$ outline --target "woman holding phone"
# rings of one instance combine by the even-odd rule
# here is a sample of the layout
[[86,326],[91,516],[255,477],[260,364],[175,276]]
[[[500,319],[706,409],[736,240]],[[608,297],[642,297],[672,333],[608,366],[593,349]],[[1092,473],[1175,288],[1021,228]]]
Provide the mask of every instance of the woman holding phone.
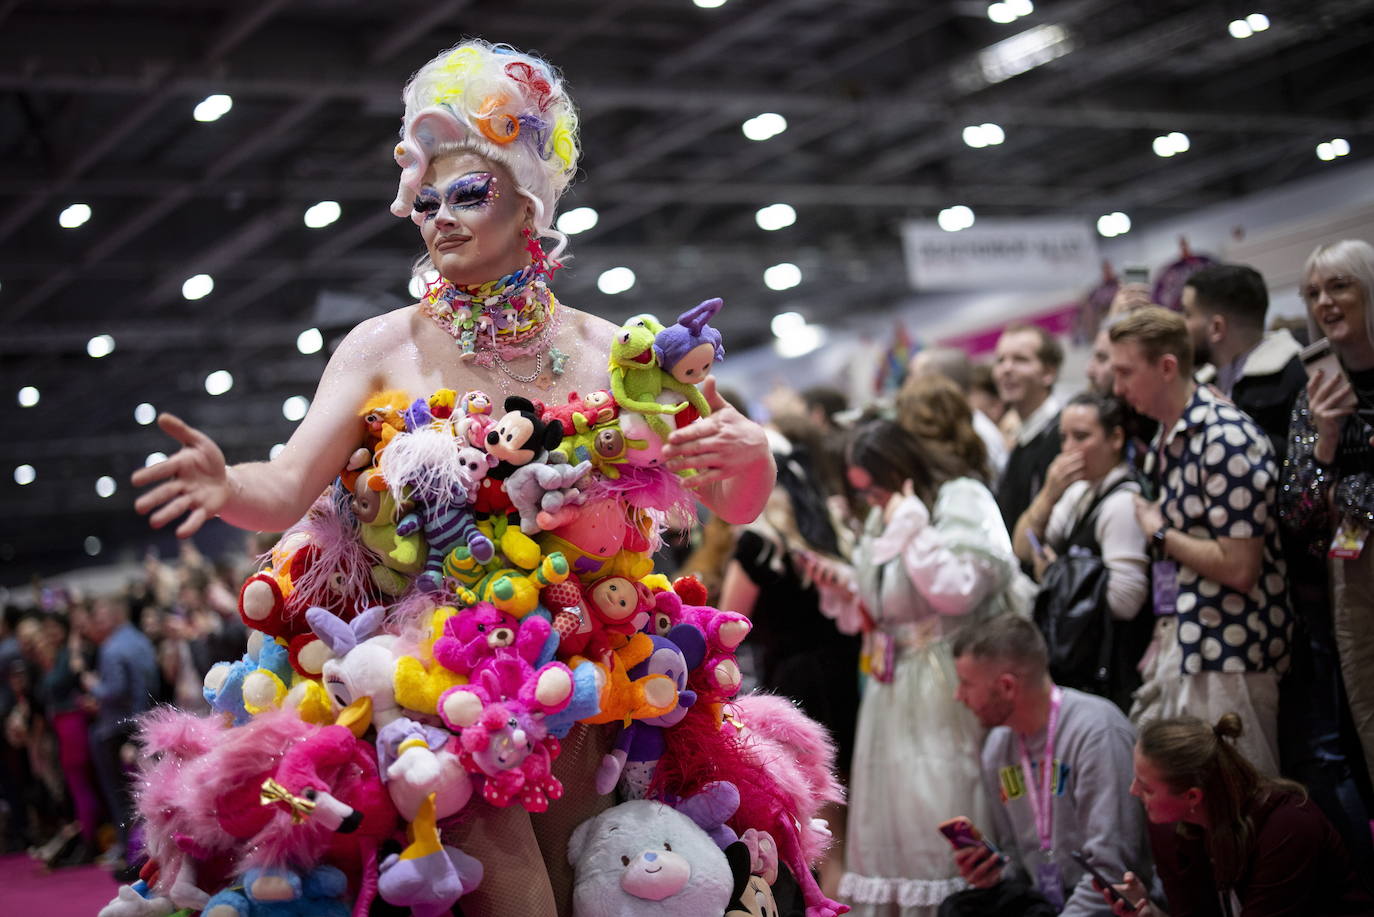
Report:
[[1309,384],[1296,401],[1289,434],[1289,456],[1278,500],[1286,538],[1296,538],[1317,556],[1326,558],[1330,589],[1330,622],[1354,726],[1368,767],[1374,763],[1374,544],[1369,544],[1374,528],[1374,302],[1374,247],[1361,240],[1346,240],[1317,248],[1306,262],[1301,289],[1313,341],[1324,337],[1334,358],[1309,361]]
[[[1355,871],[1337,833],[1298,783],[1263,777],[1234,746],[1243,726],[1237,714],[1226,714],[1213,726],[1193,717],[1156,720],[1142,728],[1134,753],[1135,776],[1130,792],[1142,801],[1149,822],[1152,854],[1173,914],[1201,917],[1313,917],[1374,914],[1374,900]],[[1168,917],[1164,910],[1147,901],[1147,888],[1129,872],[1121,883],[1101,892],[1118,916]]]

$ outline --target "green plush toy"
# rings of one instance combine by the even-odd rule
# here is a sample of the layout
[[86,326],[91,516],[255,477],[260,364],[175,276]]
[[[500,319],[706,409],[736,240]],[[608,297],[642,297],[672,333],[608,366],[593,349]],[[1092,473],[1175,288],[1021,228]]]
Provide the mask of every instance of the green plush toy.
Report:
[[[676,415],[691,404],[704,416],[711,412],[704,397],[695,386],[678,381],[660,365],[654,349],[655,337],[665,329],[652,315],[643,314],[630,319],[617,332],[610,351],[609,368],[612,393],[622,411],[630,411],[643,415],[649,427],[665,442],[673,429],[661,415]],[[681,394],[688,401],[676,404],[662,404],[656,400],[665,389]]]

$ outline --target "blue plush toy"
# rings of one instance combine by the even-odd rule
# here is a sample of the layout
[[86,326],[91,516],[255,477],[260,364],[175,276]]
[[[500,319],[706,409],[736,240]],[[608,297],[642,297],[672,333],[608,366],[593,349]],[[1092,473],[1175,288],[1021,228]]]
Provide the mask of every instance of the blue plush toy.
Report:
[[250,870],[243,875],[242,885],[221,891],[212,897],[201,912],[201,917],[349,917],[350,909],[340,898],[347,893],[347,879],[339,869],[329,866],[320,866],[303,876],[288,870]]

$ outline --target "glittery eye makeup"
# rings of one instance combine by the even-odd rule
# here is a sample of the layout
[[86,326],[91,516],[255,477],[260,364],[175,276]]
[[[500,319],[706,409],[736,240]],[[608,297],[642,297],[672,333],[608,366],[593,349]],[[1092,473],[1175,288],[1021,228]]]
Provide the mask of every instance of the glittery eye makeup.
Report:
[[422,188],[413,203],[413,210],[424,215],[426,221],[435,219],[441,207],[441,203],[446,203],[451,211],[469,210],[485,206],[500,196],[496,176],[489,172],[473,172],[459,178],[450,184],[442,201],[436,190],[428,185]]
[[440,200],[436,192],[431,188],[425,187],[418,193],[412,205],[415,212],[423,214],[426,221],[434,219],[440,207]]
[[476,172],[461,177],[448,186],[446,197],[450,209],[470,208],[484,205],[495,199],[499,193],[496,188],[496,176],[488,172]]

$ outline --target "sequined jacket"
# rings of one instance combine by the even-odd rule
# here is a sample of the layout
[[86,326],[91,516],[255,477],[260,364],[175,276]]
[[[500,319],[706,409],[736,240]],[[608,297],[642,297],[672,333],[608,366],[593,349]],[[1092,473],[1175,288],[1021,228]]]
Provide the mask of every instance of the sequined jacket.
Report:
[[1313,454],[1317,435],[1309,406],[1306,390],[1299,393],[1290,424],[1288,450],[1278,501],[1280,519],[1288,529],[1306,541],[1312,553],[1324,556],[1340,518],[1366,526],[1374,525],[1374,446],[1369,445],[1374,429],[1356,415],[1348,416],[1342,428],[1334,462],[1329,465],[1319,462]]

